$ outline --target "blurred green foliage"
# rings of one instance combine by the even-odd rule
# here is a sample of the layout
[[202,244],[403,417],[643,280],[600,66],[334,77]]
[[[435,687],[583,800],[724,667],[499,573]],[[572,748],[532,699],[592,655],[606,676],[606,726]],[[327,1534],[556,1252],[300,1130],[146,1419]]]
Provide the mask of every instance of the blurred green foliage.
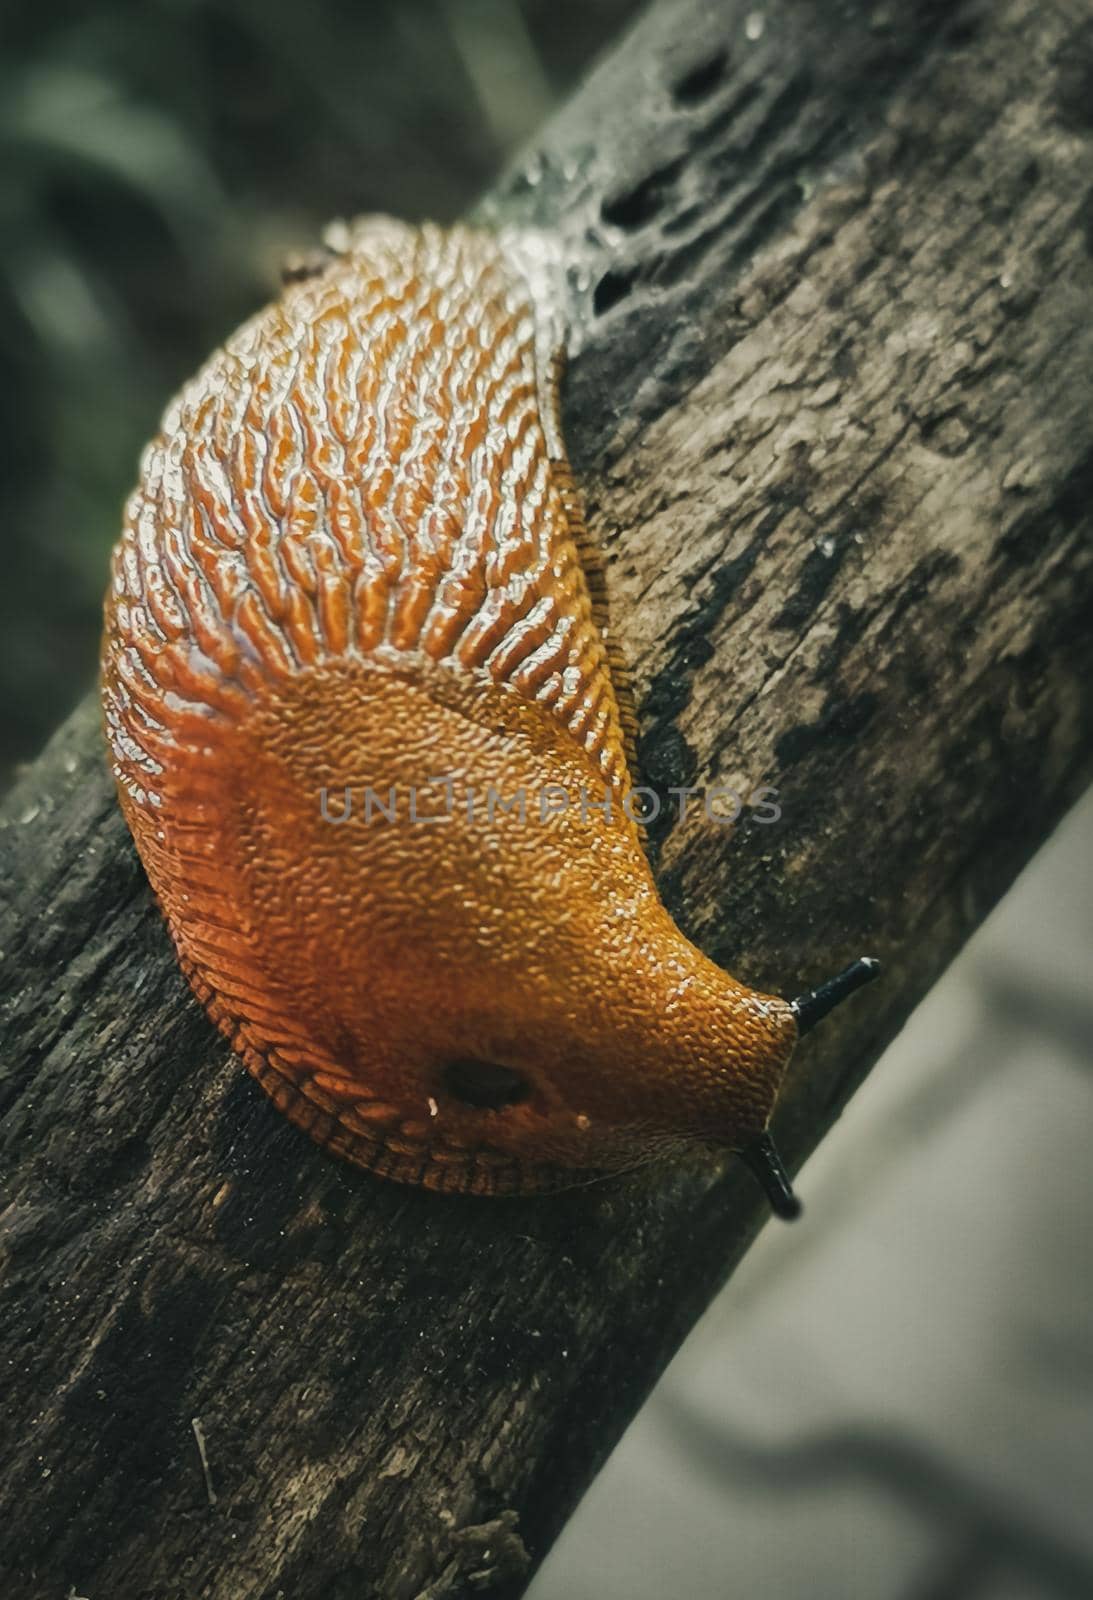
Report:
[[37,748],[94,677],[108,556],[140,452],[173,390],[244,316],[270,296],[284,252],[311,242],[329,217],[376,209],[446,220],[462,212],[635,10],[635,0],[109,0],[96,6],[7,0],[0,28],[0,337],[5,382],[0,387],[0,554],[0,778]]

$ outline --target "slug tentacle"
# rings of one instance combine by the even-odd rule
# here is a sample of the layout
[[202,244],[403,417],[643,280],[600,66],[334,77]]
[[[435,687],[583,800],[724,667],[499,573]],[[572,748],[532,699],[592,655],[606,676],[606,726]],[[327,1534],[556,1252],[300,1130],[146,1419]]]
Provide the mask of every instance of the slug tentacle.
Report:
[[551,247],[534,236],[368,219],[328,230],[328,255],[296,264],[278,301],[245,324],[178,395],[146,453],[113,561],[102,661],[103,714],[122,805],[191,986],[276,1105],[329,1150],[383,1175],[444,1190],[515,1194],[582,1181],[699,1143],[742,1150],[785,1215],[791,1191],[764,1132],[798,1032],[863,978],[847,976],[793,1004],[745,989],[688,943],[661,907],[629,807],[636,725],[624,663],[608,629],[606,585],[561,441],[557,394],[562,326],[550,299]]
[[872,957],[860,957],[837,975],[799,997],[791,1003],[797,1026],[798,1035],[802,1036],[809,1031],[832,1010],[860,988],[880,975],[880,962]]
[[775,1214],[784,1220],[794,1220],[801,1214],[801,1207],[770,1133],[765,1131],[741,1149],[740,1155],[766,1195]]

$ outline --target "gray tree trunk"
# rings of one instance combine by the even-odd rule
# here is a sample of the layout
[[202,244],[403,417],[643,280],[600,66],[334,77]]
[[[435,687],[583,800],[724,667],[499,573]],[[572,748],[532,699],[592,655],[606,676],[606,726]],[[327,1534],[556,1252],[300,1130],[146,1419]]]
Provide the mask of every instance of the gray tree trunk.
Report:
[[[700,802],[651,841],[668,906],[698,943],[748,981],[789,994],[866,949],[886,960],[887,977],[799,1050],[778,1124],[793,1165],[818,1141],[884,1045],[1086,782],[1091,764],[1093,417],[1093,13],[1088,5],[1009,0],[980,4],[660,0],[484,206],[486,212],[556,225],[568,243],[576,352],[566,393],[567,437],[608,562],[616,631],[634,668],[648,783],[776,787],[781,821],[712,822]],[[764,1210],[735,1163],[694,1160],[545,1200],[458,1201],[390,1186],[334,1162],[284,1121],[214,1034],[185,988],[114,801],[91,701],[77,711],[10,797],[3,821],[0,1275],[0,1568],[9,1600],[356,1600],[518,1595],[585,1486],[759,1225]]]

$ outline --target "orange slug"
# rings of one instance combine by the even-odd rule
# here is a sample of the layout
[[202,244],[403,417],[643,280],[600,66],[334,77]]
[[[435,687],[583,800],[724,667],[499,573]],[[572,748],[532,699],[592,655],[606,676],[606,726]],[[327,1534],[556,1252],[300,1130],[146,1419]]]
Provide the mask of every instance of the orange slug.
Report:
[[564,1187],[697,1144],[741,1152],[783,1216],[798,1207],[766,1128],[797,1035],[877,969],[866,959],[796,1002],[753,992],[719,969],[684,938],[659,902],[631,804],[631,715],[622,662],[608,640],[603,583],[561,442],[557,408],[560,339],[535,236],[364,219],[341,228],[327,257],[292,270],[279,300],[244,325],[179,394],[146,452],[113,559],[102,662],[104,720],[123,810],[192,989],[280,1110],[327,1149],[378,1174],[440,1190],[501,1194]]

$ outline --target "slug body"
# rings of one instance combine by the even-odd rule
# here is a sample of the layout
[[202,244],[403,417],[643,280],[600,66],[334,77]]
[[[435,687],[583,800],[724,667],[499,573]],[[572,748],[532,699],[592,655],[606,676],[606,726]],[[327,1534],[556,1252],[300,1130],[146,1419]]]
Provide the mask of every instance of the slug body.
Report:
[[743,988],[684,939],[659,902],[627,799],[629,718],[557,424],[551,321],[516,245],[502,236],[368,220],[352,225],[323,269],[303,274],[219,351],[168,410],[129,505],[107,600],[102,684],[106,727],[122,805],[191,986],[278,1107],[327,1148],[377,1173],[439,1189],[503,1194],[559,1186],[701,1142],[739,1150],[762,1137],[798,1030],[793,1004]]

